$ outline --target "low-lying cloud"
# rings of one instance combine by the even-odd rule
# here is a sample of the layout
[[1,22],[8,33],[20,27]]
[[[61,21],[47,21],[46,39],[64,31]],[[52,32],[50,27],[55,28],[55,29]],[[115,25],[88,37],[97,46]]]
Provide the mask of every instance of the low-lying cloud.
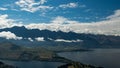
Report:
[[9,39],[20,40],[23,38],[21,37],[16,36],[13,32],[12,34],[10,31],[5,32],[7,31],[2,31],[4,32],[0,32],[0,36],[1,38],[5,38],[9,40]]
[[45,41],[44,38],[45,37],[39,37],[35,38],[35,40],[41,42],[41,41]]
[[79,40],[67,40],[61,39],[57,39],[53,41],[58,42],[82,42],[82,40],[77,39]]

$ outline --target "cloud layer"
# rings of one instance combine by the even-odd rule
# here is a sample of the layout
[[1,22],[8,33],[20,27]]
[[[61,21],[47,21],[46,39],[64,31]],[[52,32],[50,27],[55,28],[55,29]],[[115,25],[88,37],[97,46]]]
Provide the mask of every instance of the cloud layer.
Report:
[[57,39],[53,41],[58,42],[82,42],[82,40],[77,39],[79,40],[67,40],[61,39]]
[[45,37],[39,37],[34,39],[37,41],[45,41],[44,38]]
[[8,31],[7,32],[3,31],[4,32],[0,32],[0,36],[1,38],[5,38],[9,40],[9,39],[20,40],[23,38],[21,37],[17,37],[15,34]]
[[12,19],[9,19],[7,14],[3,14],[5,15],[0,15],[0,29],[13,27],[14,26],[22,26],[22,24],[14,22],[16,21]]
[[88,22],[84,23],[76,21],[73,21],[63,17],[59,16],[52,20],[51,23],[47,24],[43,23],[37,24],[33,23],[33,24],[26,25],[26,28],[31,29],[38,29],[42,30],[47,29],[53,31],[58,31],[60,30],[66,32],[72,31],[78,33],[87,33],[98,34],[113,35],[119,35],[120,37],[120,10],[116,10],[113,15],[108,16],[106,19],[106,20],[101,21],[97,22]]
[[111,16],[106,17],[106,20],[95,22],[88,22],[84,23],[76,21],[70,20],[66,18],[61,16],[57,16],[57,17],[50,21],[50,23],[33,23],[25,25],[24,24],[16,23],[15,20],[11,19],[8,18],[8,15],[4,14],[6,15],[0,15],[0,22],[1,20],[0,25],[0,29],[5,28],[9,28],[15,26],[24,26],[28,29],[38,29],[42,30],[47,29],[53,31],[58,31],[60,30],[64,32],[68,32],[70,31],[78,33],[86,33],[97,34],[112,35],[119,35],[120,37],[120,10],[117,10],[113,13],[115,14],[109,15]]

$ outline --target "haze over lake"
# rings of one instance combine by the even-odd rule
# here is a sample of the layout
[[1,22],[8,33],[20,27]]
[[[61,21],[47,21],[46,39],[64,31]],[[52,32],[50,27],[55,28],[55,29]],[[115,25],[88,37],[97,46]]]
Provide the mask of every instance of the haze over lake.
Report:
[[[75,52],[66,52],[58,53],[58,55],[65,57],[72,60],[81,62],[82,63],[89,64],[97,66],[103,66],[105,68],[120,68],[120,58],[119,60],[120,54],[120,49],[94,49],[94,51],[87,51],[83,52],[79,51]],[[48,67],[52,68],[56,68],[61,65],[65,64],[66,63],[58,62],[51,62],[43,61],[45,62],[41,61],[43,62],[39,61],[27,61],[29,62],[21,61],[14,61],[4,60],[0,60],[8,64],[16,66],[20,68],[48,68]]]
[[120,68],[120,58],[119,60],[120,56],[120,49],[94,49],[94,51],[79,52],[69,52],[59,53],[60,56],[63,56],[72,60],[78,61],[83,63],[95,65],[100,66],[102,66],[106,68]]

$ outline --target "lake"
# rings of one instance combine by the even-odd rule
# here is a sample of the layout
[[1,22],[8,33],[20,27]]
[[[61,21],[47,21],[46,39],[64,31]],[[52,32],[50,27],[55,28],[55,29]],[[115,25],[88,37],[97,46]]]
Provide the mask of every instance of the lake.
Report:
[[56,68],[61,65],[63,65],[63,63],[59,62],[48,62],[42,61],[44,62],[40,61],[27,61],[29,62],[25,61],[27,62],[23,61],[12,61],[4,60],[0,60],[6,64],[17,66],[19,68]]
[[[95,49],[92,51],[77,52],[66,52],[58,53],[58,55],[65,57],[72,60],[81,62],[82,63],[94,65],[98,66],[102,66],[106,68],[120,68],[120,49]],[[57,62],[49,62],[35,61],[26,62],[20,61],[15,61],[1,60],[2,61],[5,63],[12,65],[14,65],[20,68],[57,68],[59,66],[64,64],[65,63]]]
[[59,53],[59,55],[67,58],[75,61],[78,61],[82,63],[95,65],[104,67],[105,68],[120,68],[120,49],[94,49],[93,51],[79,52],[69,52]]

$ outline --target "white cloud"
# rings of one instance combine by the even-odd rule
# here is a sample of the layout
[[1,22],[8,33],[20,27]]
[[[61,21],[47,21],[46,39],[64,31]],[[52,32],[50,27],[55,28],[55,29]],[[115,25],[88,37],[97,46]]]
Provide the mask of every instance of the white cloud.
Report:
[[120,10],[118,10],[114,11],[115,14],[108,16],[107,19],[113,19],[120,18]]
[[38,37],[36,38],[35,39],[35,40],[40,41],[45,41],[44,38],[45,37]]
[[48,1],[44,0],[40,0],[40,4],[43,4]]
[[105,20],[97,22],[88,22],[84,23],[76,21],[73,21],[66,18],[62,17],[59,16],[52,20],[51,23],[47,24],[43,23],[39,24],[33,24],[35,23],[27,25],[26,24],[26,28],[31,29],[41,29],[39,30],[47,29],[53,31],[58,31],[60,30],[66,32],[72,31],[78,33],[87,33],[98,34],[113,35],[119,35],[120,37],[120,10],[116,10],[114,14],[107,17],[107,20]]
[[55,39],[49,38],[47,38],[51,41],[53,41]]
[[[52,19],[51,23],[48,24],[44,23],[37,24],[33,23],[25,26],[26,28],[31,29],[38,29],[42,30],[47,29],[53,31],[59,31],[60,30],[65,32],[69,32],[70,30],[70,25],[74,24],[78,24],[78,22],[76,21],[71,21],[66,18],[59,16],[57,17],[53,20]],[[73,28],[73,27],[72,26],[72,28]]]
[[84,23],[76,21],[70,20],[66,18],[59,16],[53,19],[50,23],[46,24],[47,23],[42,23],[36,24],[38,23],[33,23],[25,25],[21,23],[20,25],[20,23],[16,23],[16,21],[7,17],[9,16],[7,14],[1,15],[0,16],[0,29],[13,27],[14,26],[20,26],[24,25],[26,28],[31,29],[38,29],[42,30],[47,29],[53,31],[57,31],[62,30],[60,31],[67,32],[72,31],[78,33],[87,33],[98,34],[113,35],[119,35],[120,37],[120,10],[116,10],[114,13],[114,14],[111,15],[106,18],[108,20],[105,20],[97,22],[90,22],[92,23],[88,22]]
[[6,8],[0,7],[0,10],[4,11],[9,9],[7,8]]
[[0,33],[0,37],[8,39],[21,40],[23,38],[21,37],[17,37],[15,34],[8,31],[7,32],[5,31],[1,32]]
[[56,17],[52,22],[51,20],[52,24],[65,24],[65,21],[67,21],[67,19],[63,17],[60,16]]
[[74,8],[78,7],[78,4],[76,3],[69,3],[67,4],[63,4],[59,5],[59,7],[64,8]]
[[0,29],[5,28],[9,28],[15,26],[21,26],[23,25],[19,23],[15,23],[15,20],[11,19],[9,19],[7,14],[3,14],[5,15],[0,15]]
[[47,1],[45,0],[40,0],[39,2],[35,2],[35,0],[20,0],[14,3],[19,6],[21,9],[21,10],[25,11],[32,12],[32,13],[38,11],[39,10],[43,11],[41,10],[45,10],[48,9],[46,10],[51,9],[54,7],[42,5]]
[[34,40],[32,38],[28,38],[29,41],[33,42]]
[[57,39],[53,41],[60,42],[82,42],[82,40],[77,39],[79,40],[67,40],[61,39]]

